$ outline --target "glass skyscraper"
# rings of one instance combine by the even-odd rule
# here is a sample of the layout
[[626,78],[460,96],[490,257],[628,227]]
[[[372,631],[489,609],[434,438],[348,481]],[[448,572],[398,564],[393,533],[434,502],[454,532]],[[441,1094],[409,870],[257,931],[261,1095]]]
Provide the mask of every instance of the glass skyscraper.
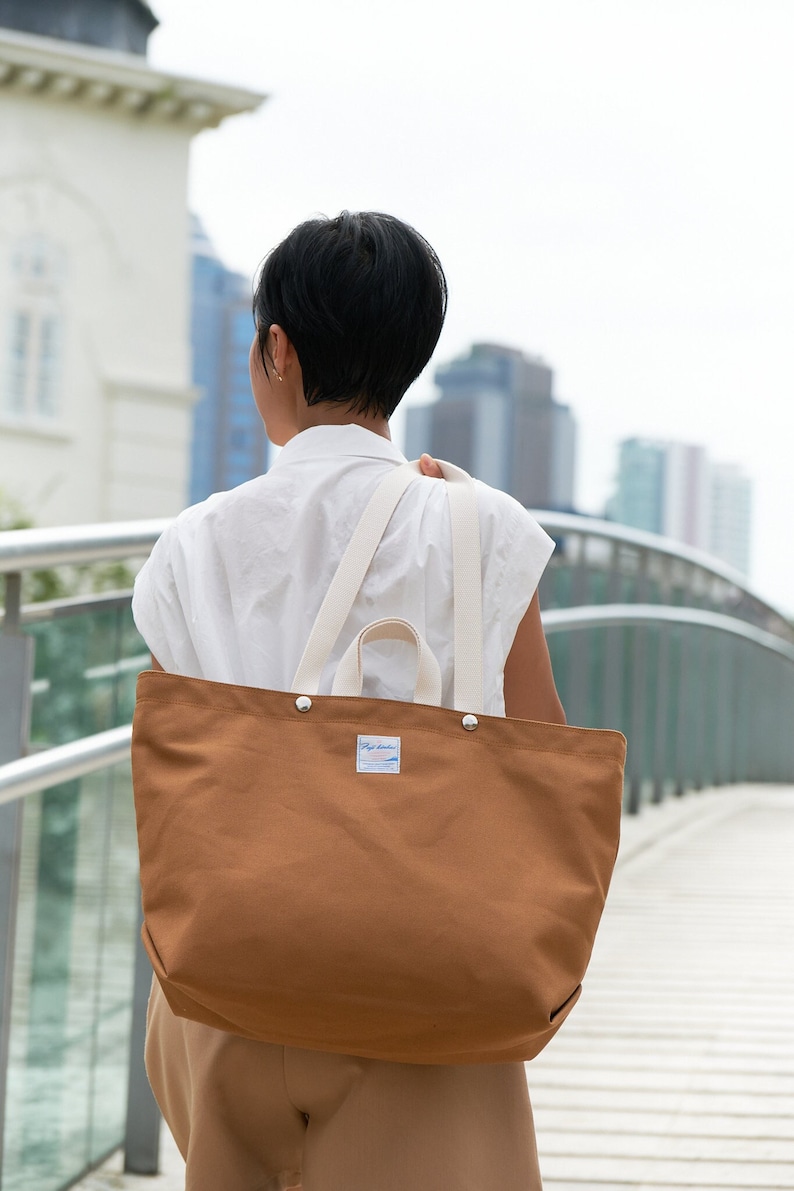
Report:
[[226,269],[217,256],[199,220],[194,216],[192,223],[192,308],[191,335],[193,358],[193,381],[200,393],[194,412],[190,475],[189,504],[197,503],[214,492],[226,490],[255,477],[267,469],[268,442],[251,393],[248,360],[253,331],[250,284],[245,278]]

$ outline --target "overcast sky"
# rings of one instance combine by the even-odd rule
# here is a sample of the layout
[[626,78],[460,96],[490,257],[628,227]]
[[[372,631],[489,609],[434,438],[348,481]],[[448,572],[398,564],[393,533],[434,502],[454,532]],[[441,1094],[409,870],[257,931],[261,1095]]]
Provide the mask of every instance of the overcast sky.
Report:
[[[150,39],[150,62],[161,69],[243,85],[270,95],[260,111],[201,135],[194,144],[189,196],[225,263],[247,274],[292,226],[317,212],[372,208],[393,212],[415,224],[439,252],[450,282],[450,314],[433,362],[448,360],[477,340],[502,342],[542,356],[555,369],[557,397],[573,406],[580,427],[577,504],[600,513],[615,473],[617,440],[639,434],[703,443],[715,459],[738,462],[755,481],[753,582],[768,597],[794,610],[794,137],[794,2],[783,0],[495,0],[476,4],[436,0],[288,0],[151,0],[162,25]],[[432,363],[409,398],[432,395]]]

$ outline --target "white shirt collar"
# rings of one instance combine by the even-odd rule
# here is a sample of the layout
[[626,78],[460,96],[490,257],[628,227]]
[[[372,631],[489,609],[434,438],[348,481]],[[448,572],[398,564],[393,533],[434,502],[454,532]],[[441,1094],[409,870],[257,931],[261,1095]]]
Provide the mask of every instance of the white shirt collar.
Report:
[[299,460],[342,455],[386,459],[399,463],[405,463],[405,457],[391,441],[357,424],[325,425],[307,428],[286,443],[269,470]]

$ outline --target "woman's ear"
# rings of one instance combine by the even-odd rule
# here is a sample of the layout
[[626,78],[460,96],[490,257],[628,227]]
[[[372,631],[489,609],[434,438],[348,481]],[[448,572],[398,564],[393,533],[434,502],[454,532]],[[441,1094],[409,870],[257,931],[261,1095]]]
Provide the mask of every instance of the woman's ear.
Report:
[[269,328],[268,337],[271,357],[275,371],[276,384],[297,360],[297,354],[291,341],[281,326],[273,323]]
[[[300,368],[292,367],[289,379],[285,380],[275,361],[276,354],[274,337],[269,334],[263,358],[259,337],[255,335],[252,342],[249,359],[249,367],[252,393],[255,403],[264,423],[267,435],[275,445],[282,446],[299,432],[296,411],[295,383],[300,382]],[[282,337],[280,348],[283,354],[284,341]]]

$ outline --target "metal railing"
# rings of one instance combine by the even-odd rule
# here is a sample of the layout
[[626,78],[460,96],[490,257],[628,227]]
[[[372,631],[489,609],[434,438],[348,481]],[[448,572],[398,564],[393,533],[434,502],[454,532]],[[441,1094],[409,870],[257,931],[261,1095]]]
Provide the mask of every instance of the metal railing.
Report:
[[626,770],[626,810],[636,814],[644,801],[660,802],[666,793],[683,794],[685,790],[746,781],[794,781],[794,644],[738,618],[694,608],[646,604],[626,604],[550,610],[542,615],[555,673],[570,722],[592,727],[620,728],[629,740]]
[[147,556],[159,536],[170,523],[169,519],[6,531],[0,535],[0,574],[20,574],[26,571],[69,565]]
[[125,761],[129,754],[131,738],[131,725],[110,730],[7,763],[0,768],[0,806],[34,793],[64,783]]
[[744,577],[712,556],[666,538],[607,521],[565,513],[537,511],[533,513],[558,546],[540,583],[541,605],[546,609],[614,603],[648,603],[692,607],[725,614],[746,621],[794,643],[794,623],[745,583]]
[[[110,821],[109,798],[84,794],[79,780],[108,771],[129,759],[129,723],[85,734],[91,719],[74,695],[89,667],[68,630],[88,620],[108,622],[110,640],[118,647],[120,616],[129,613],[130,592],[90,593],[23,607],[23,577],[26,572],[147,556],[167,521],[15,531],[0,534],[0,574],[5,574],[5,597],[0,636],[0,1071],[0,1185],[43,1190],[49,1171],[38,1164],[37,1152],[51,1149],[52,1187],[66,1185],[122,1140],[96,1127],[93,1109],[101,1088],[86,1096],[86,1133],[95,1135],[62,1166],[51,1135],[39,1139],[28,1118],[22,1120],[23,1139],[13,1139],[17,1164],[9,1170],[6,1131],[13,1025],[28,1034],[14,1065],[55,1081],[57,1052],[66,1056],[69,1027],[78,1045],[94,1055],[107,1043],[108,1023],[127,1038],[129,1062],[124,1092],[126,1099],[126,1166],[133,1171],[152,1174],[157,1168],[158,1113],[143,1070],[143,1042],[150,970],[134,928],[138,918],[133,886],[126,893],[132,912],[121,948],[134,971],[120,1006],[117,989],[109,1009],[105,989],[91,986],[90,973],[80,973],[72,999],[93,1002],[93,1013],[72,1011],[73,1021],[53,1030],[52,995],[67,990],[73,973],[62,968],[73,960],[62,940],[48,937],[47,910],[67,935],[75,915],[58,913],[66,898],[79,904],[80,837],[86,835],[80,820],[81,799]],[[34,681],[35,635],[48,632],[43,657],[62,671],[62,682]],[[45,739],[31,741],[31,715],[36,688],[46,687],[51,705],[40,733]],[[30,1102],[30,1112],[47,1114],[51,1107],[32,1078],[15,1099]],[[19,957],[20,888],[28,912],[31,956]],[[111,856],[97,858],[101,877],[94,883],[101,896],[108,892]],[[15,977],[27,979],[31,1010],[14,1004]],[[114,692],[99,711],[112,721],[124,715]],[[65,710],[75,713],[66,729],[77,739],[57,740]],[[42,859],[50,850],[56,879],[46,882]],[[33,807],[41,820],[25,834],[24,815]],[[37,964],[35,948],[44,942],[47,962]],[[74,1122],[66,1121],[62,1132],[77,1134]],[[111,930],[101,913],[96,922],[107,932]],[[61,630],[61,640],[52,642],[52,627]],[[95,1070],[87,1072],[88,1084],[97,1084]],[[60,946],[60,970],[52,961]],[[112,1063],[123,1065],[123,1057],[114,1053]],[[58,863],[62,852],[68,863]]]
[[[558,543],[557,555],[543,580],[544,623],[558,683],[570,723],[621,728],[629,738],[627,809],[702,785],[741,780],[794,780],[794,630],[783,615],[744,585],[740,577],[703,554],[606,522],[541,512],[535,516]],[[24,867],[23,812],[44,792],[53,792],[56,804],[65,784],[113,770],[127,759],[130,733],[120,686],[133,674],[145,647],[128,635],[126,653],[118,645],[127,630],[117,618],[128,616],[130,592],[90,593],[28,606],[22,605],[23,573],[38,569],[147,555],[167,521],[0,533],[0,574],[5,574],[5,607],[0,635],[0,924],[5,940],[0,949],[0,1171],[11,1038],[20,878]],[[143,1173],[156,1170],[159,1116],[147,1083],[142,1061],[146,1002],[151,973],[143,948],[131,935],[128,946],[135,949],[126,1090],[126,1169]],[[66,665],[69,691],[83,683],[114,722],[100,731],[86,729],[85,707],[74,719],[72,740],[39,739],[31,746],[31,700],[50,698],[49,723],[57,722],[64,694],[54,670],[34,680],[34,635],[60,666]],[[58,628],[63,631],[88,616],[109,618],[104,640],[117,643],[110,661],[46,636]],[[62,1186],[80,1173],[79,1165],[62,1178]],[[83,1165],[99,1157],[96,1146]]]

